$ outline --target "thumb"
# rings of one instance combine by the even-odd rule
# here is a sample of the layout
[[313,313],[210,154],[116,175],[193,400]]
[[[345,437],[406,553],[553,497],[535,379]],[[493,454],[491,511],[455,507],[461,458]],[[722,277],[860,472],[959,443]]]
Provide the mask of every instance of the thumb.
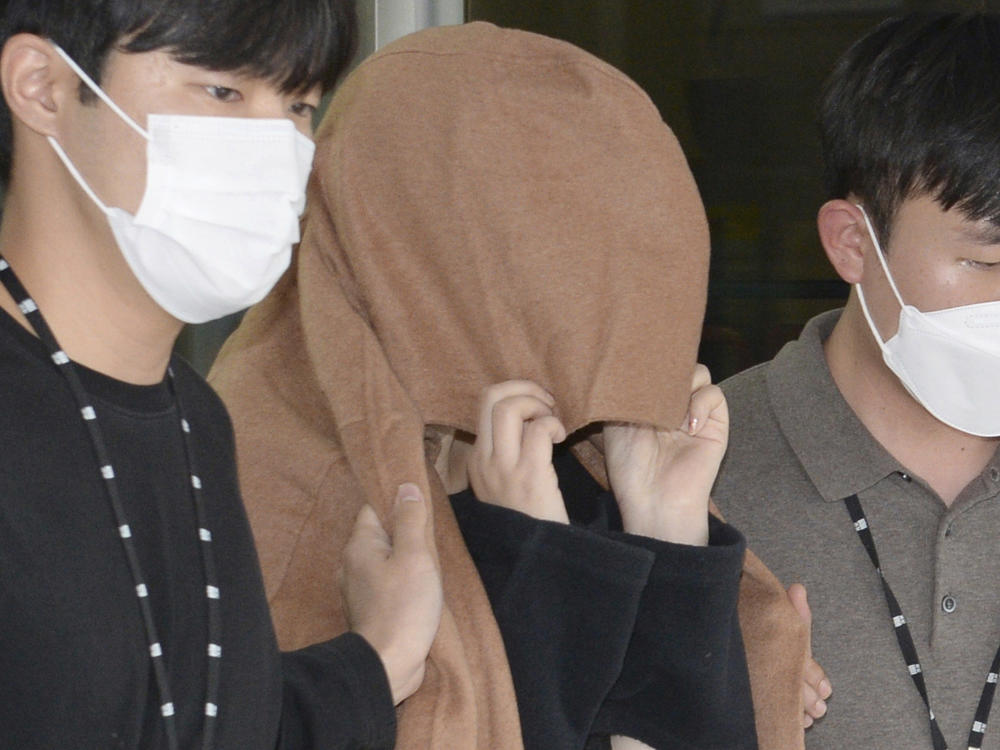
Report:
[[799,615],[800,618],[807,627],[811,633],[812,616],[810,607],[807,598],[807,592],[805,586],[800,583],[794,583],[787,589],[787,595],[789,600]]
[[427,549],[426,530],[429,515],[426,501],[419,487],[412,483],[405,483],[399,486],[394,506],[393,549],[394,554],[407,554],[422,553]]

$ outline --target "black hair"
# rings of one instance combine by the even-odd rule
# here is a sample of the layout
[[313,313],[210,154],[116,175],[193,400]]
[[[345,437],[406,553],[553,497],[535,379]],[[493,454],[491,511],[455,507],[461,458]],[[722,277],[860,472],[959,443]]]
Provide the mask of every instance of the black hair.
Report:
[[[269,80],[284,93],[304,92],[317,87],[329,92],[348,65],[356,48],[357,24],[354,0],[10,0],[0,3],[4,13],[0,26],[0,48],[14,34],[26,32],[52,39],[99,84],[102,68],[111,49],[135,53],[163,49],[180,62],[219,71],[233,71]],[[12,129],[9,109],[0,96],[0,181],[6,182],[9,175],[12,144]],[[88,101],[93,95],[81,83],[81,100]]]
[[829,198],[846,198],[853,193],[863,202],[883,246],[887,245],[896,211],[903,200],[924,195],[932,196],[945,211],[955,207],[972,221],[986,220],[1000,227],[1000,15],[987,13],[955,14],[913,14],[885,21],[847,50],[836,65],[825,86],[820,107],[820,125]]

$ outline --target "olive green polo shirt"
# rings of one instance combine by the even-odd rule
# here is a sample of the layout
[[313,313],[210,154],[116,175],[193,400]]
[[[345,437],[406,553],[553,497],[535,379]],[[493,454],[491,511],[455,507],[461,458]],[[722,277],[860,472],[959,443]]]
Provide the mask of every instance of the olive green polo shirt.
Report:
[[[972,721],[991,662],[1000,644],[1000,459],[999,455],[963,490],[950,509],[928,485],[888,454],[856,417],[834,384],[821,347],[841,313],[833,310],[809,321],[798,340],[787,344],[772,361],[750,369],[722,383],[731,413],[731,440],[713,496],[728,520],[745,534],[749,544],[786,586],[798,580],[806,585],[813,612],[813,653],[829,674],[834,690],[827,715],[805,734],[808,750],[932,749],[926,711],[900,653],[878,576],[852,525],[843,499],[856,492],[868,518],[885,574],[910,625],[935,714],[950,749],[965,750]],[[1000,706],[994,706],[983,749],[1000,750]]]

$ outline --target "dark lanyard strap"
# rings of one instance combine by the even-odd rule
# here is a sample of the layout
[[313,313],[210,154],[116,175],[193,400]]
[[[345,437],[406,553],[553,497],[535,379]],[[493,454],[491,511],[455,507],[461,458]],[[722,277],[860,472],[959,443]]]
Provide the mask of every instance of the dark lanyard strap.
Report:
[[[33,299],[29,295],[6,260],[0,254],[0,279],[47,349],[54,364],[66,379],[90,436],[106,491],[115,518],[116,532],[122,543],[131,574],[148,642],[148,649],[160,699],[160,709],[170,750],[179,749],[174,705],[162,645],[159,639],[150,602],[149,588],[141,567],[131,527],[127,520],[121,500],[114,468],[98,423],[97,414],[72,362],[59,345]],[[190,424],[185,417],[177,392],[172,370],[168,368],[168,381],[172,397],[177,408],[189,477],[188,483],[195,508],[198,526],[197,530],[205,578],[208,619],[208,640],[206,656],[208,662],[203,741],[204,750],[213,748],[218,705],[219,681],[221,654],[221,615],[219,601],[220,595],[209,529],[201,489],[201,480],[195,468]]]
[[[852,495],[844,500],[857,533],[880,579],[898,643],[911,677],[927,709],[934,750],[947,750],[947,746],[930,703],[922,669],[910,630],[896,598],[882,570],[870,527],[857,495]],[[987,726],[1000,669],[1000,647],[990,667],[974,718],[968,741],[968,750],[980,750]]]

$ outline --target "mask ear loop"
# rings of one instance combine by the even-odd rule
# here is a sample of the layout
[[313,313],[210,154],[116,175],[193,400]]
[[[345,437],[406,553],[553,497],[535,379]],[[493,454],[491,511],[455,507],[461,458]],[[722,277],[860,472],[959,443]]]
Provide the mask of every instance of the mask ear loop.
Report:
[[[89,76],[61,47],[50,40],[54,49],[59,55],[88,88],[106,104],[130,127],[134,130],[144,139],[149,141],[151,136],[142,128],[117,105]],[[65,151],[54,137],[48,135],[47,140],[71,175],[88,196],[107,216],[111,210],[99,198],[86,182],[81,174],[69,158]]]
[[872,224],[864,208],[861,204],[855,204],[862,214],[869,234],[872,240],[877,253],[877,256],[889,282],[892,290],[897,300],[901,307],[906,307],[904,303],[892,276],[888,268],[885,257]]
[[[888,280],[891,288],[902,310],[906,306],[903,301],[890,272],[879,242],[871,222],[862,204],[855,204],[862,214],[870,237],[875,247],[877,256]],[[857,282],[856,287],[864,316],[880,347],[884,351],[885,344],[870,314],[861,284]]]
[[80,79],[87,85],[89,89],[114,111],[121,119],[146,140],[150,140],[150,135],[116,104],[61,47],[53,42],[54,49]]
[[110,209],[102,202],[86,182],[83,178],[79,171],[72,162],[59,143],[52,136],[48,136],[47,140],[71,175],[88,196],[101,210],[106,215],[110,214]]

